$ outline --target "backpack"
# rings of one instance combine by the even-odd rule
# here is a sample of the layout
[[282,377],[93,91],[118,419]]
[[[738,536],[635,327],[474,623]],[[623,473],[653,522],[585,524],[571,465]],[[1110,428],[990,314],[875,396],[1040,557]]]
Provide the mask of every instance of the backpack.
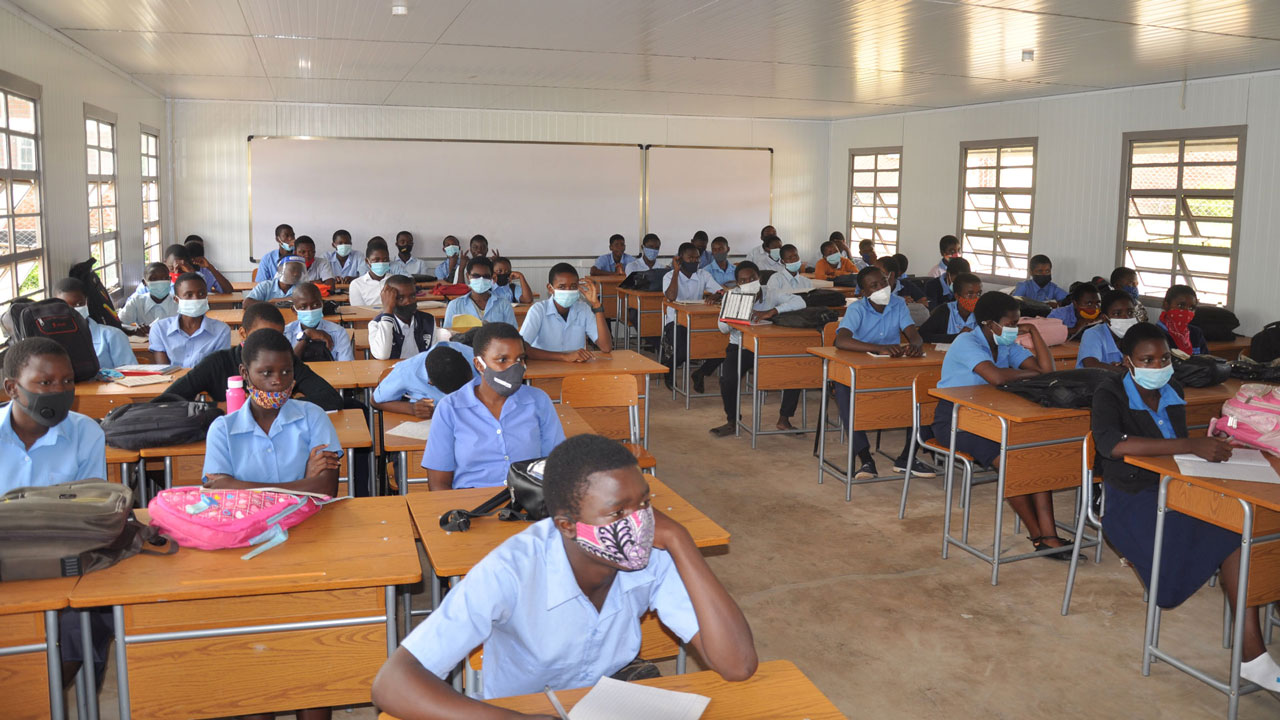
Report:
[[1273,384],[1280,384],[1280,364],[1273,360],[1271,363],[1263,363],[1255,362],[1249,357],[1243,356],[1238,360],[1230,363],[1230,373],[1232,378],[1238,379],[1249,382],[1259,382]]
[[1052,372],[1029,378],[1012,381],[998,386],[1002,390],[1013,393],[1045,407],[1066,408],[1091,408],[1093,395],[1098,385],[1114,375],[1111,371],[1100,368],[1080,368]]
[[821,329],[831,322],[837,322],[840,318],[840,314],[827,307],[807,307],[803,309],[779,313],[771,319],[773,324],[783,327]]
[[1174,378],[1184,386],[1198,388],[1208,387],[1224,383],[1231,375],[1231,365],[1224,359],[1209,355],[1193,355],[1182,361],[1175,353],[1174,358]]
[[1020,302],[1020,315],[1024,318],[1043,318],[1048,316],[1052,309],[1048,304],[1043,302],[1018,296],[1013,296]]
[[1190,325],[1199,327],[1203,333],[1207,341],[1230,341],[1235,339],[1234,330],[1240,326],[1240,322],[1236,315],[1230,310],[1225,308],[1205,305],[1206,306],[1198,306]]
[[322,341],[312,339],[308,339],[302,353],[301,360],[306,363],[317,362],[327,362],[335,360],[327,344]]
[[834,287],[858,287],[858,273],[851,273],[837,276],[832,281]]
[[99,370],[99,362],[93,344],[88,321],[61,299],[52,298],[31,303],[13,303],[9,309],[9,315],[14,332],[13,340],[21,340],[34,337],[44,337],[56,341],[65,349],[70,357],[76,382],[83,382],[94,378]]
[[1244,384],[1235,396],[1224,403],[1221,416],[1210,421],[1209,433],[1224,435],[1237,442],[1275,454],[1280,454],[1280,388],[1261,384]]
[[92,268],[97,261],[92,258],[74,265],[70,268],[68,275],[81,281],[85,285],[90,317],[100,324],[123,329],[116,310],[110,298],[110,294],[98,275]]
[[657,291],[662,290],[663,278],[672,268],[655,267],[648,270],[632,272],[619,285],[619,289],[628,289],[640,291]]
[[542,490],[543,471],[546,457],[514,462],[509,468],[505,487],[473,510],[451,510],[440,516],[440,527],[448,532],[464,532],[470,529],[471,519],[497,514],[498,520],[533,522],[548,517]]
[[279,488],[225,490],[189,486],[162,490],[148,505],[152,525],[183,546],[205,550],[257,546],[241,558],[247,560],[287,540],[288,530],[319,511],[322,506],[343,499]]
[[[1061,320],[1055,318],[1039,317],[1025,317],[1020,317],[1019,324],[1030,324],[1036,327],[1048,347],[1056,346],[1067,342],[1069,331]],[[1018,336],[1018,343],[1028,350],[1034,351],[1034,346],[1030,334]]]
[[470,287],[466,284],[442,284],[433,287],[432,294],[450,298],[461,297],[470,293]]
[[189,401],[176,395],[164,394],[150,402],[126,404],[113,409],[100,421],[107,445],[127,450],[131,450],[196,442],[204,439],[213,420],[225,414],[215,403],[200,401]]
[[1249,355],[1252,360],[1258,363],[1270,363],[1280,356],[1280,320],[1267,325],[1252,338]]
[[[140,523],[132,516],[133,492],[125,485],[98,480],[85,480],[48,486],[13,489],[0,498],[0,581],[76,576],[107,567],[145,550],[145,544],[155,543],[159,535],[158,529]],[[176,552],[178,546],[171,544],[167,552]]]
[[845,298],[844,294],[838,291],[826,288],[820,288],[811,290],[801,295],[805,302],[807,307],[823,307],[825,308],[836,307],[844,308],[845,304]]

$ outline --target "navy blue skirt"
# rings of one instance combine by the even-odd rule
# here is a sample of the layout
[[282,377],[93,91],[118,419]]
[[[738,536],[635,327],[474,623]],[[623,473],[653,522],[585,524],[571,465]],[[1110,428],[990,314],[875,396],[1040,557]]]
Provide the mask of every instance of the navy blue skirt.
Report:
[[[962,431],[956,435],[956,449],[973,457],[980,465],[989,467],[999,458],[1000,446],[997,442]],[[934,439],[944,447],[950,447],[952,402],[941,400],[936,407],[932,430]]]
[[[1240,548],[1241,535],[1175,511],[1168,511],[1166,516],[1162,560],[1162,571],[1156,600],[1159,607],[1168,609],[1177,607],[1199,590],[1234,551]],[[1103,528],[1108,540],[1137,569],[1146,587],[1150,586],[1158,503],[1158,486],[1153,485],[1136,493],[1128,493],[1107,482]]]

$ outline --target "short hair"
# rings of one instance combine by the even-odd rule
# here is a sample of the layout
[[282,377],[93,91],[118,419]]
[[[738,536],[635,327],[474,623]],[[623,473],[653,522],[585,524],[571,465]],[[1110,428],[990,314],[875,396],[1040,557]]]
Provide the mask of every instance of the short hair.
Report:
[[1098,288],[1091,283],[1081,281],[1072,284],[1068,293],[1068,300],[1073,303],[1077,302],[1080,298],[1091,293],[1097,295],[1102,296]]
[[1120,280],[1132,274],[1136,280],[1137,272],[1133,269],[1125,266],[1121,266],[1114,269],[1111,273],[1109,278],[1109,282],[1112,287],[1119,287]]
[[[313,282],[301,282],[291,287],[291,296],[297,296],[303,294],[309,295],[313,294],[317,297],[321,297],[318,287]],[[257,304],[264,304],[262,303],[254,303]]]
[[293,356],[292,346],[286,338],[283,333],[271,328],[262,328],[252,332],[243,344],[241,354],[242,362],[247,368],[264,352],[280,352]]
[[1164,330],[1157,326],[1148,322],[1140,322],[1130,327],[1121,340],[1120,349],[1123,355],[1130,357],[1140,342],[1157,340],[1168,345],[1168,338]]
[[696,246],[691,242],[686,241],[680,244],[677,250],[677,257],[682,256],[687,251],[699,252]]
[[205,257],[205,251],[203,242],[189,240],[184,242],[184,246],[187,252],[189,258],[201,258]]
[[496,273],[496,268],[499,263],[505,264],[509,268],[513,266],[510,259],[504,256],[500,256],[492,259]]
[[824,256],[827,254],[827,247],[838,248],[838,244],[831,240],[820,243],[819,250]]
[[482,355],[490,343],[496,340],[515,340],[524,341],[518,330],[512,325],[504,322],[492,322],[484,324],[474,332],[472,345],[475,355]]
[[84,283],[79,279],[72,277],[66,277],[58,280],[55,286],[55,294],[72,293],[79,293],[83,295],[87,295],[87,289]]
[[242,320],[242,325],[247,328],[252,328],[262,322],[280,326],[282,329],[286,324],[282,313],[275,305],[269,302],[257,302],[244,308]]
[[5,353],[3,364],[4,379],[16,379],[33,357],[47,355],[59,355],[70,359],[68,352],[61,344],[49,338],[43,337],[32,337],[13,343]]
[[857,278],[857,284],[859,289],[863,288],[865,283],[872,274],[879,273],[883,274],[883,271],[878,267],[874,265],[870,265],[858,271]]
[[968,272],[962,272],[955,275],[951,284],[953,293],[959,296],[960,288],[970,286],[981,286],[982,282],[980,278],[975,274]]
[[892,274],[898,277],[901,275],[897,262],[892,256],[882,256],[875,259],[875,264],[879,266],[886,274]]
[[172,244],[167,246],[164,253],[164,258],[175,257],[182,260],[188,260],[190,256],[185,245],[179,244]]
[[1179,284],[1174,284],[1168,289],[1164,297],[1164,302],[1169,303],[1173,302],[1176,298],[1188,295],[1198,299],[1196,292],[1193,288],[1187,285]]
[[175,290],[186,282],[197,281],[203,286],[206,291],[208,290],[208,286],[206,280],[200,273],[194,272],[188,272],[182,274],[174,281],[173,286]]
[[1031,257],[1029,263],[1029,268],[1034,268],[1043,265],[1048,265],[1052,266],[1052,260],[1046,255],[1042,254],[1038,254]]
[[204,244],[204,239],[200,236],[196,234],[190,234],[184,239],[183,243],[184,245],[192,243],[198,243],[202,245]]
[[798,252],[798,248],[794,245],[789,243],[781,246],[780,250],[780,254],[785,254],[791,251]]
[[413,235],[410,231],[406,230],[402,230],[396,233],[396,237],[397,241],[401,236],[406,236],[413,240]]
[[971,273],[971,266],[968,260],[962,257],[957,256],[948,260],[946,266],[946,272],[955,276],[964,273]]
[[943,235],[939,240],[939,251],[940,255],[945,254],[950,247],[960,245],[960,241],[956,236],[948,234],[949,235]]
[[871,238],[861,239],[859,243],[859,248],[866,246],[874,246],[874,242]]
[[661,244],[660,238],[657,234],[653,233],[648,233],[643,236],[642,242],[642,246],[652,240]]
[[543,477],[543,494],[548,513],[553,517],[560,514],[577,515],[581,502],[587,491],[590,477],[596,473],[636,466],[636,458],[626,447],[617,441],[599,435],[583,434],[568,438],[555,447],[546,460]]
[[376,250],[381,250],[385,252],[389,252],[386,242],[381,236],[375,236],[367,242],[365,252],[366,259]]
[[411,294],[416,294],[416,286],[413,278],[402,274],[396,274],[388,276],[384,284],[394,285],[401,288],[408,288]]
[[745,269],[753,270],[759,273],[758,265],[752,261],[748,260],[744,260],[736,264],[735,270],[735,274]]
[[351,233],[344,229],[340,229],[333,232],[332,239],[336,241],[338,238],[343,237],[350,241],[352,238]]
[[487,248],[488,244],[488,240],[484,235],[480,234],[476,234],[469,239],[469,245],[478,241],[483,243]]
[[899,274],[906,274],[909,263],[908,257],[901,253],[898,253],[891,256],[894,260],[898,268]]
[[842,240],[846,239],[844,235],[841,231],[833,231],[829,236],[829,241],[834,241],[838,239]]
[[168,275],[168,268],[163,262],[151,262],[146,265],[144,269],[144,277],[151,274],[152,271],[161,271]]
[[316,246],[314,240],[310,236],[305,235],[299,236],[295,239],[295,251],[297,246],[304,244],[310,245],[314,249]]
[[1110,307],[1117,302],[1124,301],[1134,305],[1132,297],[1125,291],[1121,290],[1110,290],[1101,296],[1100,307],[1104,313],[1107,313]]
[[278,237],[286,230],[293,232],[292,226],[288,224],[279,224],[275,229],[274,237]]
[[716,243],[723,243],[727,246],[729,243],[726,237],[722,236],[717,236],[711,240],[711,244],[713,245]]
[[766,230],[773,230],[776,235],[776,227],[771,225],[766,225],[761,228],[760,235],[762,241],[766,236]]
[[703,240],[709,240],[709,236],[705,230],[697,230],[693,235],[692,240],[695,241],[700,239]]
[[434,385],[446,394],[450,394],[468,384],[473,379],[473,371],[471,366],[460,352],[453,348],[441,345],[434,348],[425,357],[425,367],[429,382]]
[[621,234],[615,233],[609,237],[608,241],[611,245],[614,241],[621,241],[625,242],[625,237]]
[[468,261],[465,267],[464,272],[469,275],[472,269],[477,266],[480,266],[488,268],[492,274],[493,268],[493,261],[487,257],[481,256],[473,256]]
[[775,234],[775,235],[766,236],[766,237],[762,239],[763,246],[767,246],[774,243],[778,243],[780,247],[783,243],[781,237]]
[[1012,296],[998,291],[990,291],[983,294],[979,299],[975,307],[974,314],[977,324],[990,321],[998,322],[1006,315],[1011,312],[1018,312],[1021,306],[1018,300]]
[[548,272],[548,284],[555,285],[555,276],[563,274],[570,274],[577,278],[579,277],[578,271],[570,263],[562,262],[554,265]]

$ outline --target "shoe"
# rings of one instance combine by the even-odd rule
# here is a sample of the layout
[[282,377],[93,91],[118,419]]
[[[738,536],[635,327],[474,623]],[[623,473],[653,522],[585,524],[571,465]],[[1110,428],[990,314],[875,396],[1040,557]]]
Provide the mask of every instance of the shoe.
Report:
[[876,477],[878,474],[874,461],[868,461],[863,463],[855,474],[853,479],[856,481],[869,480]]
[[[915,460],[911,466],[912,475],[916,477],[927,478],[931,478],[936,477],[937,471],[931,466],[919,460]],[[906,465],[905,461],[896,461],[893,468],[896,473],[906,473]]]
[[691,382],[694,393],[699,394],[705,393],[705,387],[704,376],[697,372],[691,374]]
[[1242,662],[1240,674],[1242,678],[1260,686],[1264,689],[1273,692],[1280,692],[1280,665],[1266,651],[1251,661]]
[[717,437],[726,437],[734,434],[736,429],[733,423],[727,422],[723,425],[712,428],[709,432]]
[[[1060,561],[1070,561],[1072,553],[1072,549],[1073,543],[1063,538],[1055,536],[1040,536],[1042,537],[1029,538],[1032,543],[1035,550],[1038,551],[1049,549],[1060,551],[1053,554],[1043,556]],[[1055,539],[1062,543],[1059,547],[1050,546],[1043,541],[1051,538]]]

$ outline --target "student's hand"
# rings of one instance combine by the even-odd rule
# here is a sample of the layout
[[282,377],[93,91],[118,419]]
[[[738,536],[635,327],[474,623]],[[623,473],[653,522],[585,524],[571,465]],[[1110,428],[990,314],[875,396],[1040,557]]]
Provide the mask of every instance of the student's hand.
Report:
[[146,324],[138,324],[137,328],[132,333],[137,336],[149,335],[150,326]]
[[1049,300],[1045,303],[1051,308],[1055,308],[1059,307],[1059,305],[1058,301],[1054,300]]
[[312,328],[305,329],[305,334],[307,338],[325,343],[326,347],[331,351],[333,347],[333,340],[331,336],[320,330]]
[[495,260],[501,257],[500,252],[494,248],[490,253],[490,258]]
[[197,257],[195,258],[191,258],[190,262],[199,268],[210,268],[212,267],[207,258],[201,257]]
[[509,279],[513,282],[523,281],[524,277],[522,273],[518,271],[513,271],[509,275]]
[[778,310],[776,308],[764,311],[753,311],[752,316],[752,322],[759,322],[772,319],[774,317],[778,314]]
[[[586,301],[593,309],[601,306],[601,302],[597,285],[594,282],[584,279],[579,282],[579,288],[582,299]],[[515,277],[514,271],[511,277]]]
[[568,351],[561,353],[562,360],[568,362],[585,362],[590,360],[595,356],[592,352],[584,348],[583,349]]
[[1028,323],[1024,323],[1017,326],[1019,335],[1028,334],[1034,337],[1038,336],[1038,329],[1034,324]]
[[724,293],[723,289],[705,297],[704,302],[709,305],[716,305],[721,303],[723,298]]
[[887,344],[880,347],[883,353],[887,354],[891,357],[896,358],[900,357],[904,354],[905,350],[902,345],[898,345]]
[[653,511],[655,520],[654,539],[654,547],[658,549],[669,550],[672,545],[683,540],[692,543],[692,539],[685,527],[669,517],[655,507]]
[[338,453],[325,450],[326,444],[311,448],[305,471],[305,477],[316,477],[325,472],[339,469],[340,465]]
[[1187,442],[1190,447],[1191,452],[1200,457],[1211,462],[1222,462],[1230,459],[1232,452],[1232,445],[1226,438],[1209,436],[1188,438]]
[[428,397],[412,403],[412,410],[415,417],[421,419],[429,419],[433,417],[434,411],[434,401]]
[[922,345],[907,344],[909,345],[904,346],[904,355],[907,357],[921,357],[924,353]]

